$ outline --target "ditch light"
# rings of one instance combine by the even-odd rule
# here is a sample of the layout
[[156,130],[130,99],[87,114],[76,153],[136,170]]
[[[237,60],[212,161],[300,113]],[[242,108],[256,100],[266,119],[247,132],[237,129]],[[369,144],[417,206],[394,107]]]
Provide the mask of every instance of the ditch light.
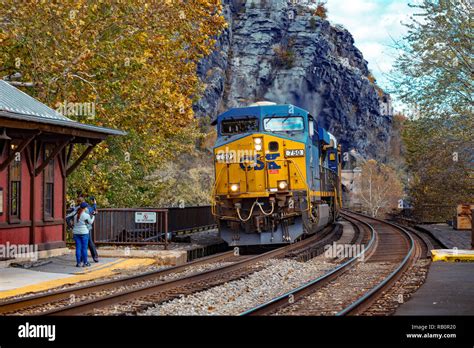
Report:
[[239,190],[240,185],[235,183],[233,184],[231,184],[230,187],[231,192],[238,192]]

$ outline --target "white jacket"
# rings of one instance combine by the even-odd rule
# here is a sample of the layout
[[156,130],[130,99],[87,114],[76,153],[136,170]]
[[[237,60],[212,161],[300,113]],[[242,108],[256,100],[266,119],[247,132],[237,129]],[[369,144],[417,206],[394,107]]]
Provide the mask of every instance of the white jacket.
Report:
[[84,210],[81,215],[78,222],[77,215],[74,216],[74,221],[73,234],[80,234],[82,235],[89,234],[89,230],[88,225],[92,225],[94,221],[95,217],[88,214],[89,213],[85,210]]

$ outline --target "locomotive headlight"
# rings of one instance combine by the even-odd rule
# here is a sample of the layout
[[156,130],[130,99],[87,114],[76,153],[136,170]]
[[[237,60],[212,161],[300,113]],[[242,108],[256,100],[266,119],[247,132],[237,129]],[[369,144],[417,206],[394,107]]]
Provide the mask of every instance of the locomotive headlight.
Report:
[[262,149],[262,138],[254,138],[254,147],[256,151],[261,151]]
[[288,185],[287,181],[283,180],[284,181],[279,181],[278,183],[278,187],[280,190],[284,190],[287,189]]
[[238,192],[239,188],[240,185],[238,184],[231,184],[230,186],[230,190],[233,192]]

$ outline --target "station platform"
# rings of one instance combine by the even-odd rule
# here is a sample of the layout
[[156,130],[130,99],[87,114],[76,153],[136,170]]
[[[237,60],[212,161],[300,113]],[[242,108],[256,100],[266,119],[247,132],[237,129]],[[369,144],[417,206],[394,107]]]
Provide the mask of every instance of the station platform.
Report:
[[433,262],[430,267],[426,281],[413,295],[407,302],[398,307],[394,315],[474,315],[474,263],[469,263]]
[[32,260],[9,260],[0,262],[0,299],[48,290],[85,281],[93,281],[97,279],[116,276],[123,274],[129,275],[136,270],[145,271],[148,266],[152,269],[180,265],[197,258],[221,251],[223,242],[218,236],[217,230],[209,230],[191,234],[187,236],[185,241],[180,243],[172,242],[165,251],[164,245],[146,245],[98,246],[99,263],[94,263],[89,254],[89,260],[91,267],[76,268],[75,250],[65,248],[57,252],[54,256]]
[[[427,277],[424,283],[407,302],[399,306],[394,315],[474,315],[474,262],[471,261],[473,252],[471,250],[471,230],[456,230],[447,224],[416,225],[417,230],[430,235],[439,242],[442,247],[449,250],[438,249],[432,250],[432,258]],[[466,257],[456,257],[456,261],[465,261],[463,262],[446,262],[455,260],[451,257],[439,257],[445,254],[456,254],[461,254]]]
[[151,258],[113,258],[101,257],[99,263],[94,263],[91,259],[91,267],[75,267],[76,263],[74,253],[70,253],[65,255],[54,257],[33,262],[27,262],[11,263],[9,267],[0,268],[0,299],[15,296],[47,290],[61,286],[73,284],[84,281],[88,281],[115,275],[120,272],[138,269],[155,264],[155,259]]
[[448,249],[454,248],[467,250],[471,249],[471,230],[456,230],[451,226],[447,224],[443,224],[416,225],[416,228],[431,235]]

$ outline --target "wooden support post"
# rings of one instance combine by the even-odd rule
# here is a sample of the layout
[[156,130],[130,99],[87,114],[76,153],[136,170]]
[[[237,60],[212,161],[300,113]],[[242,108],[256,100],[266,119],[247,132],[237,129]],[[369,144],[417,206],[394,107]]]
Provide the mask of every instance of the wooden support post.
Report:
[[3,140],[0,149],[0,158],[2,158],[4,154],[5,153],[9,153],[5,151],[10,147],[11,141],[12,140]]
[[65,159],[66,156],[65,151],[67,150],[63,149],[59,154],[58,159],[59,157],[59,161],[60,169],[62,177],[65,177],[66,175],[66,169],[67,167]]
[[32,175],[34,175],[33,158],[33,156],[29,145],[25,150],[25,156],[27,164],[29,174]]
[[69,142],[69,140],[65,141],[64,141],[56,146],[54,150],[51,153],[42,163],[39,167],[35,169],[35,176],[38,176],[50,162],[52,160],[66,147]]
[[34,140],[33,143],[32,150],[30,178],[30,218],[31,222],[30,233],[30,244],[33,245],[35,244],[35,227],[36,229],[35,214],[36,205],[35,200],[35,183],[36,179],[35,170],[37,162],[37,154],[38,150],[37,145],[37,140]]
[[66,166],[69,163],[72,153],[74,145],[72,142],[69,146],[65,160]]
[[16,153],[21,153],[30,143],[39,133],[35,134],[29,138],[23,140],[15,151],[12,151],[5,161],[4,162],[0,164],[0,172],[6,169],[10,163],[15,159]]
[[[66,163],[67,155],[66,150],[64,147],[60,154],[59,159],[61,169],[62,183],[62,187],[63,195],[64,199],[62,212],[62,216],[64,220],[62,232],[62,238],[65,243],[67,242],[66,237],[66,231],[67,227],[66,220],[66,201],[67,181],[66,183],[67,178],[66,174],[67,162]],[[72,148],[72,143],[71,146]]]
[[[58,155],[58,162],[59,162],[62,181],[62,192],[64,199],[62,210],[62,217],[64,221],[62,231],[62,239],[66,244],[66,232],[67,228],[66,219],[66,193],[67,189],[66,176],[67,163],[66,160],[68,151],[65,145],[61,150]],[[71,143],[74,139],[74,137],[68,141],[71,150],[73,144]]]
[[93,144],[88,147],[87,148],[75,162],[68,167],[66,172],[66,176],[69,176],[79,165],[92,151],[94,148],[96,144]]

